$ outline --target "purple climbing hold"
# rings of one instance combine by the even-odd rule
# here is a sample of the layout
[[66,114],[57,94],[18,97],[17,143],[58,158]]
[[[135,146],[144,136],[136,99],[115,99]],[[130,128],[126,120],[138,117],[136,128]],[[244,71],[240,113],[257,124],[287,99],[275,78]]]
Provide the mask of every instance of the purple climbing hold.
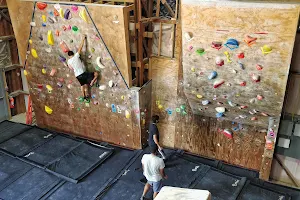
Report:
[[60,55],[59,56],[59,60],[62,62],[66,62],[66,58]]
[[67,20],[71,19],[72,17],[71,13],[69,9],[66,9],[65,13],[64,14],[64,18]]

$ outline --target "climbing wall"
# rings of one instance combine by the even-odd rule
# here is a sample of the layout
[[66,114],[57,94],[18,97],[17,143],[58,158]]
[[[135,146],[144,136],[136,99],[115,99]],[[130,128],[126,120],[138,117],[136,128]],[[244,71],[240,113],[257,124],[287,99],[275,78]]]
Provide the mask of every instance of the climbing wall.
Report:
[[191,0],[183,0],[182,5],[182,17],[183,79],[184,91],[194,114],[218,118],[218,120],[229,120],[244,124],[267,126],[269,116],[280,116],[283,102],[298,21],[299,13],[298,7],[287,4],[282,5],[259,3],[261,4],[229,2],[199,2]]
[[[31,35],[29,39],[28,58],[26,64],[26,71],[38,125],[40,126],[78,135],[82,137],[104,141],[106,141],[131,148],[141,148],[139,112],[138,91],[128,89],[127,85],[119,69],[109,51],[101,34],[97,28],[89,14],[89,10],[85,6],[50,4],[37,3],[35,7],[34,14],[31,24]],[[100,75],[97,82],[91,89],[91,99],[88,101],[83,99],[80,89],[80,85],[74,75],[73,71],[66,66],[67,54],[67,50],[69,49],[75,52],[79,46],[82,39],[83,34],[87,35],[87,39],[82,52],[81,57],[85,64],[89,72],[98,71]],[[107,9],[112,9],[108,5]]]

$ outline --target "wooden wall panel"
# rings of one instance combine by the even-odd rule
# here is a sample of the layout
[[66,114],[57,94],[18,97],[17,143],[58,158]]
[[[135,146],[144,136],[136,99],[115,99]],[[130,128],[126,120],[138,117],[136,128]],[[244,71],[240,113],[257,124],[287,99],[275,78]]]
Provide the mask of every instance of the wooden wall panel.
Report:
[[[82,20],[77,13],[72,12],[72,18],[67,22],[58,16],[57,22],[50,24],[47,19],[46,28],[42,26],[42,15],[48,15],[48,11],[54,9],[54,4],[48,4],[46,11],[40,11],[36,7],[34,21],[36,22],[36,26],[32,28],[31,37],[32,42],[30,49],[35,49],[39,57],[35,58],[30,54],[28,57],[27,77],[29,84],[38,126],[44,127],[79,136],[95,140],[104,141],[130,148],[141,148],[140,124],[139,117],[140,113],[134,112],[139,108],[138,91],[128,89],[122,77],[105,46],[105,40],[94,38],[97,33],[97,28],[91,22],[93,21],[88,17],[88,23]],[[97,87],[91,87],[91,103],[82,102],[78,99],[82,95],[80,89],[80,84],[76,79],[72,71],[63,64],[59,59],[59,55],[67,58],[67,54],[60,49],[60,42],[64,41],[71,50],[75,51],[82,39],[83,34],[87,34],[87,40],[82,53],[81,57],[89,71],[99,70],[96,65],[96,59],[99,55],[105,68],[100,70],[101,75],[98,80],[99,86],[106,88],[102,90]],[[94,11],[99,18],[103,18],[97,8],[101,10],[107,10],[102,14],[110,19],[114,18],[110,14],[115,7],[111,6],[104,6],[96,5]],[[80,33],[75,33],[71,30],[63,30],[62,27],[67,24],[78,27]],[[54,39],[54,45],[50,46],[47,42],[47,33],[51,29]],[[45,106],[50,107],[53,111],[52,115],[45,112]],[[60,6],[64,11],[71,8],[71,4],[66,6],[65,4]],[[119,33],[117,31],[111,34],[111,38],[117,38]],[[46,85],[50,85],[53,89],[50,94],[47,90]],[[52,77],[49,73],[55,68],[56,72]],[[80,11],[85,10],[85,6],[79,6]],[[109,81],[113,81],[113,86],[109,87]],[[42,74],[42,69],[46,69],[46,74]],[[52,49],[50,53],[45,50],[48,48]],[[126,54],[126,48],[121,50]],[[60,88],[58,82],[63,85]],[[121,10],[119,15],[125,10]],[[57,30],[60,34],[56,35]],[[42,35],[43,40],[39,39]]]
[[98,29],[100,31],[105,43],[109,48],[109,50],[113,57],[125,80],[130,88],[132,84],[131,65],[130,51],[129,38],[129,31],[128,8],[123,6],[111,6],[107,5],[105,6],[87,6],[92,18]]

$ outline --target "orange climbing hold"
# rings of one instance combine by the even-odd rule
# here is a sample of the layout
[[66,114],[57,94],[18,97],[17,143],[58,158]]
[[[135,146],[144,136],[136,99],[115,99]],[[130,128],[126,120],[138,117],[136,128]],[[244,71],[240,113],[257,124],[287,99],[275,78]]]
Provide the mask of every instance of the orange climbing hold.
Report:
[[256,43],[257,38],[252,37],[248,35],[247,35],[244,40],[249,47],[252,45]]
[[54,10],[54,14],[55,16],[59,16],[60,15],[58,11],[55,9]]
[[37,2],[37,6],[39,10],[44,10],[47,6],[47,4],[43,2]]
[[55,35],[58,36],[60,35],[60,32],[57,30],[56,29]]

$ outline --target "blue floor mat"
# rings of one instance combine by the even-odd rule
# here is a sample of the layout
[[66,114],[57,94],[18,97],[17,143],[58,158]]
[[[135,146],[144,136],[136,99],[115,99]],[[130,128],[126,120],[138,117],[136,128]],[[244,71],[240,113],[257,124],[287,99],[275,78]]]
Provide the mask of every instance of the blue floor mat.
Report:
[[4,121],[0,123],[0,143],[2,143],[11,138],[23,132],[32,128],[32,127],[27,125],[15,123],[7,121]]

